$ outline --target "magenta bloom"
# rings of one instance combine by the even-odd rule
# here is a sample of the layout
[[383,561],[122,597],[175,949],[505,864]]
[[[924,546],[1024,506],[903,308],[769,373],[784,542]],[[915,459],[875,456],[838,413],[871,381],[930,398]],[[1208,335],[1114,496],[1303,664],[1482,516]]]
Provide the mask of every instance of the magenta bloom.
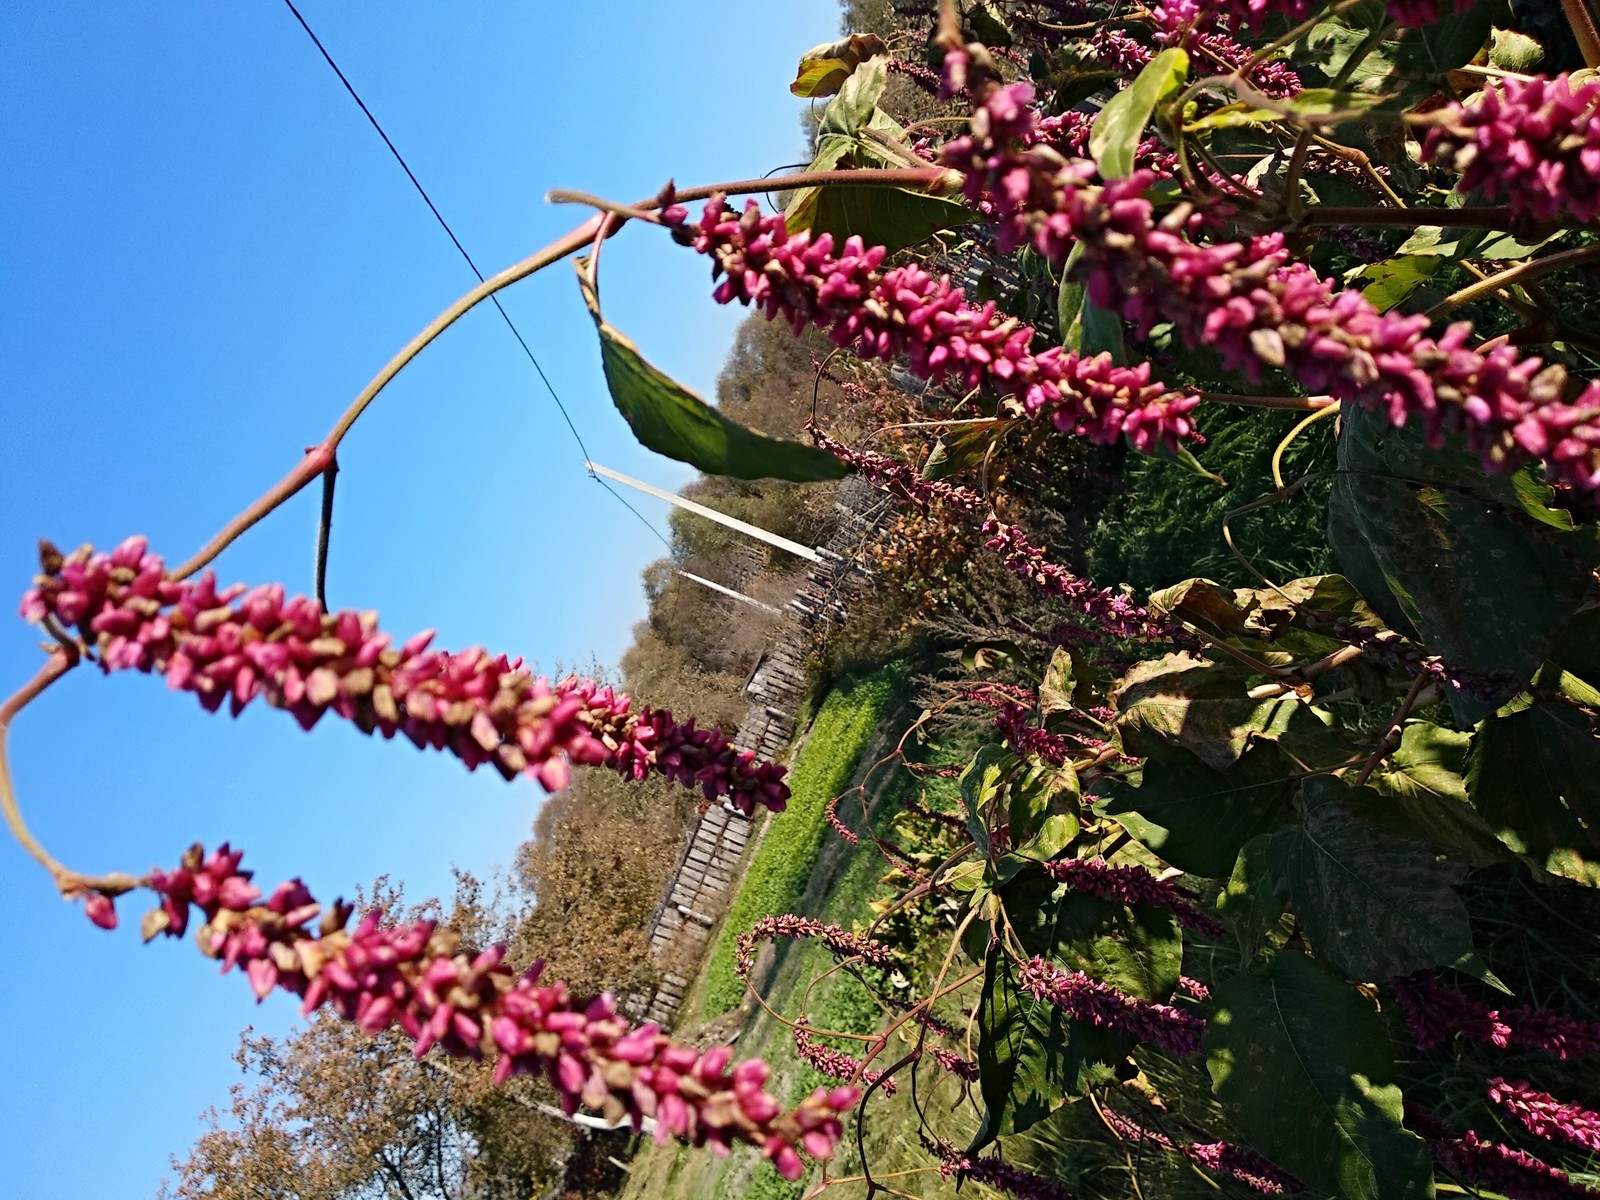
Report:
[[[1185,203],[1160,218],[1144,193],[1154,179],[1147,171],[1096,188],[1092,162],[1065,159],[1031,142],[1039,125],[1026,84],[992,89],[973,113],[971,134],[947,145],[942,161],[965,174],[968,198],[989,198],[1002,250],[1028,245],[1052,261],[1063,261],[1074,246],[1082,247],[1080,270],[1097,305],[1119,311],[1143,331],[1169,321],[1187,343],[1216,351],[1225,366],[1256,380],[1267,366],[1285,369],[1305,388],[1383,412],[1396,427],[1415,419],[1432,445],[1458,433],[1490,470],[1504,470],[1540,458],[1551,476],[1588,491],[1600,488],[1600,381],[1592,382],[1569,402],[1565,367],[1522,354],[1508,343],[1483,352],[1470,346],[1471,324],[1457,322],[1436,340],[1426,334],[1427,318],[1379,312],[1359,291],[1338,289],[1304,264],[1292,261],[1279,234],[1238,242],[1197,243],[1199,216]],[[1586,106],[1600,93],[1598,81],[1582,93]]]
[[1019,967],[1017,978],[1018,987],[1065,1010],[1071,1016],[1161,1047],[1178,1056],[1199,1054],[1206,1021],[1170,1006],[1138,999],[1092,979],[1081,972],[1065,972],[1038,956]]
[[431,631],[396,646],[371,612],[326,613],[309,597],[287,597],[282,585],[219,588],[209,572],[193,580],[174,581],[137,536],[106,555],[86,547],[63,559],[52,551],[20,609],[26,620],[54,619],[93,646],[102,671],[131,670],[164,675],[172,689],[192,692],[210,712],[226,703],[235,716],[257,697],[289,712],[308,730],[330,711],[367,733],[402,734],[419,747],[452,752],[472,770],[487,762],[508,779],[525,772],[551,791],[567,786],[571,764],[608,766],[637,780],[652,772],[702,791],[709,800],[724,796],[747,815],[758,803],[778,812],[786,806],[785,768],[734,750],[722,732],[675,721],[668,711],[632,710],[629,699],[593,681],[569,677],[553,684],[514,661],[475,648],[456,653],[429,649]]
[[1146,904],[1171,908],[1178,923],[1184,927],[1211,937],[1221,937],[1227,931],[1219,921],[1202,911],[1195,903],[1195,895],[1169,881],[1160,880],[1148,870],[1137,865],[1113,866],[1100,857],[1085,859],[1062,859],[1045,863],[1044,870],[1052,878],[1066,883],[1076,891],[1128,905]]
[[1489,1080],[1487,1095],[1524,1125],[1532,1133],[1547,1140],[1564,1141],[1594,1153],[1600,1153],[1600,1114],[1577,1104],[1560,1102],[1556,1097],[1533,1088],[1525,1081],[1509,1081],[1500,1076]]
[[[781,313],[798,332],[811,324],[864,359],[904,357],[913,374],[936,383],[949,377],[967,388],[986,387],[1013,401],[1028,416],[1046,416],[1059,428],[1107,444],[1124,437],[1145,453],[1162,446],[1173,448],[1195,434],[1190,413],[1199,401],[1151,380],[1148,363],[1132,369],[1114,366],[1107,355],[1085,360],[1056,346],[1033,353],[1034,329],[998,312],[994,304],[969,305],[961,288],[914,265],[879,271],[887,252],[881,247],[867,248],[854,236],[837,252],[831,235],[790,234],[781,216],[762,216],[758,202],[751,201],[742,215],[734,215],[720,197],[708,203],[699,222],[690,223],[686,208],[671,205],[660,214],[675,240],[713,258],[713,277],[721,280],[713,294],[718,303],[738,302],[762,309],[770,320]],[[1060,161],[1048,147],[1037,146],[1033,152]]]
[[1431,973],[1425,972],[1391,981],[1401,1009],[1419,1049],[1434,1050],[1457,1035],[1504,1049],[1538,1049],[1564,1061],[1600,1052],[1600,1024],[1550,1010],[1524,1006],[1502,1010],[1492,1009],[1459,991],[1438,983]]
[[1488,87],[1466,103],[1453,103],[1438,113],[1424,143],[1425,158],[1462,174],[1459,191],[1480,189],[1487,200],[1503,199],[1512,210],[1541,221],[1560,220],[1564,223],[1588,223],[1600,216],[1600,80],[1591,80],[1574,89],[1566,73],[1553,78],[1507,79]]
[[267,898],[239,866],[243,854],[223,845],[209,856],[196,844],[173,871],[153,870],[145,883],[162,902],[141,922],[145,938],[183,936],[196,909],[203,923],[197,935],[203,953],[245,973],[259,1000],[278,988],[300,997],[305,1015],[325,1006],[374,1035],[396,1026],[415,1042],[418,1058],[434,1047],[453,1057],[494,1059],[497,1083],[517,1074],[543,1074],[571,1113],[582,1104],[614,1118],[655,1119],[658,1141],[671,1136],[724,1151],[736,1141],[754,1145],[790,1180],[804,1171],[799,1152],[826,1159],[842,1134],[841,1116],[860,1098],[857,1088],[818,1089],[788,1113],[764,1088],[769,1068],[758,1058],[733,1064],[727,1046],[703,1051],[673,1042],[653,1024],[635,1027],[617,1013],[611,995],[575,999],[564,983],[540,984],[538,967],[516,978],[503,966],[504,945],[476,953],[462,948],[458,935],[429,921],[390,925],[374,910],[350,930],[351,907],[338,901],[325,912],[298,879],[281,884]]

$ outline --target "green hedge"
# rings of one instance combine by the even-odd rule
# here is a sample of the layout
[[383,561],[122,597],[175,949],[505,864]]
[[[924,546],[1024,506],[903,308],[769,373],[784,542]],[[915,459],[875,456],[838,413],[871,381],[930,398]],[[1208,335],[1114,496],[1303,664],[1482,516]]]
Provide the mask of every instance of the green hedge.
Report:
[[763,916],[794,912],[805,889],[827,830],[825,811],[828,801],[848,787],[861,756],[904,674],[904,664],[898,662],[842,680],[826,697],[789,777],[792,794],[787,810],[772,819],[710,952],[703,1006],[704,1015],[712,1018],[739,1005],[745,988],[734,972],[736,938]]

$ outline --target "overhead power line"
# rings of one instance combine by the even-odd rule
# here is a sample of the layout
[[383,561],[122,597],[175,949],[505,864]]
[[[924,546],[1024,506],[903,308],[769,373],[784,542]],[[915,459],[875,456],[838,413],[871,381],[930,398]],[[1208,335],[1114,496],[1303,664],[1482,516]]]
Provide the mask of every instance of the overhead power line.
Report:
[[[286,6],[384,143],[438,223],[480,283],[485,281],[485,276],[384,129],[292,0],[284,0]],[[653,533],[672,552],[671,543],[634,505],[591,468],[589,452],[568,411],[525,339],[502,305],[498,295],[490,295],[490,300],[524,353],[555,404],[579,450],[587,473]]]

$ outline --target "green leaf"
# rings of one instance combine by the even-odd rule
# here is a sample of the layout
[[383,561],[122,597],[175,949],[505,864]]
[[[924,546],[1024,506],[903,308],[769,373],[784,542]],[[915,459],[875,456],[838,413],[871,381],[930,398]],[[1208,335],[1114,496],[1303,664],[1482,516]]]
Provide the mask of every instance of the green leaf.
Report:
[[1395,37],[1394,61],[1399,68],[1438,78],[1472,61],[1489,37],[1496,6],[1486,0],[1481,0],[1464,10],[1457,8],[1450,18],[1403,30]]
[[[1329,504],[1329,541],[1344,572],[1387,623],[1456,667],[1525,679],[1547,655],[1559,628],[1586,594],[1595,551],[1593,536],[1580,532],[1565,535],[1545,521],[1531,518],[1513,482],[1502,476],[1486,476],[1476,456],[1465,453],[1454,439],[1438,450],[1425,445],[1415,429],[1392,429],[1383,415],[1346,405],[1342,410],[1336,474]],[[1476,721],[1487,707],[1466,693],[1454,692],[1450,701],[1461,721]]]
[[1013,36],[995,5],[985,0],[981,0],[965,13],[965,22],[974,40],[988,46],[1004,48],[1013,45]]
[[1473,807],[1509,846],[1551,872],[1600,887],[1600,741],[1590,712],[1564,697],[1533,697],[1523,694],[1482,723],[1470,753],[1466,781]]
[[980,748],[960,777],[960,792],[966,814],[968,830],[981,854],[987,855],[989,844],[988,827],[996,818],[992,811],[993,804],[1005,789],[1007,776],[1019,761],[997,743],[987,743]]
[[1345,281],[1359,287],[1364,297],[1382,313],[1400,305],[1437,272],[1443,260],[1432,255],[1408,254],[1357,268],[1345,274]]
[[1467,908],[1453,888],[1465,871],[1440,860],[1429,843],[1385,830],[1368,817],[1368,812],[1381,812],[1384,801],[1369,789],[1350,790],[1337,779],[1325,776],[1306,780],[1301,791],[1302,821],[1274,832],[1262,854],[1269,876],[1261,881],[1286,902],[1320,960],[1349,979],[1379,981],[1436,966],[1454,967],[1484,979],[1490,977],[1473,947]]
[[737,424],[646,361],[632,342],[602,318],[597,296],[587,282],[587,259],[577,259],[581,288],[600,335],[604,374],[614,403],[631,427],[637,440],[648,449],[691,465],[708,474],[747,479],[775,478],[798,482],[838,479],[848,470],[832,456],[814,447],[768,437]]
[[[989,1113],[973,1150],[1000,1134],[1021,1131],[1043,1119],[1092,1082],[1109,1076],[1109,1069],[1133,1048],[1132,1040],[1067,1017],[1060,1008],[1019,991],[1003,952],[993,947],[985,959],[985,984],[978,1010],[980,1085]],[[1182,936],[1169,908],[1142,905],[1132,908],[1074,892],[1054,882],[1035,865],[1009,882],[997,892],[1025,955],[1043,957],[1065,970],[1077,970],[1142,999],[1165,1000],[1175,987],[1182,960]]]
[[937,439],[920,471],[921,478],[933,481],[976,467],[987,458],[996,436],[995,428],[998,422],[986,422],[982,424],[953,429]]
[[1278,749],[1269,743],[1249,749],[1231,768],[1223,772],[1179,756],[1152,758],[1146,762],[1139,788],[1118,781],[1107,785],[1107,799],[1098,807],[1164,861],[1186,873],[1209,878],[1227,878],[1244,844],[1291,819],[1289,802],[1295,786],[1295,773]]
[[1084,1088],[1092,1066],[1102,1060],[1085,1056],[1090,1042],[1110,1042],[1101,1032],[1072,1021],[1061,1008],[1018,989],[1010,962],[997,944],[986,954],[984,984],[977,1008],[979,1087],[987,1109],[985,1118],[968,1152],[975,1152],[1001,1135],[1023,1131],[1044,1119]]
[[1115,725],[1125,753],[1147,758],[1167,746],[1185,750],[1216,770],[1227,770],[1251,745],[1265,741],[1277,742],[1294,759],[1311,766],[1341,765],[1350,753],[1339,734],[1327,726],[1323,715],[1291,693],[1263,699],[1250,698],[1246,680],[1236,668],[1178,653],[1138,663],[1108,691],[1108,704],[1118,712]]
[[936,232],[977,221],[977,214],[967,206],[934,195],[897,188],[863,185],[836,184],[804,190],[815,195],[806,201],[811,207],[808,227],[816,234],[830,233],[838,246],[855,234],[868,246],[882,245],[892,252],[922,242]]
[[1092,128],[1089,149],[1104,179],[1122,178],[1132,173],[1135,153],[1157,104],[1180,88],[1188,76],[1187,52],[1174,46],[1159,53],[1142,69],[1131,85],[1114,96],[1099,113]]
[[1380,811],[1371,813],[1379,823],[1426,840],[1474,866],[1485,866],[1511,858],[1509,851],[1468,801],[1464,774],[1471,735],[1422,721],[1407,723],[1399,747],[1387,759],[1386,766],[1371,777],[1370,784],[1388,799]]
[[887,82],[886,58],[879,56],[865,61],[844,81],[837,94],[824,111],[818,127],[818,139],[834,136],[854,137],[867,127],[884,92]]
[[1218,986],[1206,1036],[1207,1064],[1214,1091],[1233,1125],[1251,1146],[1316,1189],[1355,1200],[1422,1200],[1433,1195],[1430,1158],[1424,1142],[1402,1129],[1402,1094],[1396,1083],[1391,1047],[1380,1016],[1359,992],[1298,952],[1280,952],[1266,968],[1252,970]]
[[1021,662],[1026,656],[1020,646],[1013,641],[997,639],[971,642],[963,647],[960,658],[965,669],[969,671],[989,671],[1003,662]]
[[1070,764],[1059,767],[1035,763],[1016,775],[1010,782],[1007,821],[1015,858],[1045,862],[1060,852],[1077,833],[1079,826],[1077,815],[1080,787],[1076,772]]
[[799,97],[812,98],[836,94],[862,61],[884,53],[886,46],[876,34],[848,36],[835,42],[816,46],[802,54],[795,79],[790,86],[791,93]]

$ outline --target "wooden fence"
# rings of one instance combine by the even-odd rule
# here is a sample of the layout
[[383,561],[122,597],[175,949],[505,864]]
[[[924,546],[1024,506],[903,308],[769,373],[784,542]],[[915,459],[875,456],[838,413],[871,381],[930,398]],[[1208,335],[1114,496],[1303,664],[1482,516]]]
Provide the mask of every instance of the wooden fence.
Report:
[[[771,759],[783,753],[795,736],[798,714],[809,686],[804,664],[827,627],[845,620],[850,599],[867,575],[860,562],[865,544],[881,532],[893,515],[893,501],[854,475],[841,483],[836,501],[838,523],[823,553],[824,562],[810,572],[745,685],[752,702],[732,741],[735,747]],[[754,839],[752,821],[725,804],[711,807],[692,825],[662,899],[648,925],[652,954],[670,965],[654,991],[624,997],[622,1007],[630,1016],[669,1027],[674,1023],[694,967],[703,955],[712,930],[740,876],[743,860]]]

